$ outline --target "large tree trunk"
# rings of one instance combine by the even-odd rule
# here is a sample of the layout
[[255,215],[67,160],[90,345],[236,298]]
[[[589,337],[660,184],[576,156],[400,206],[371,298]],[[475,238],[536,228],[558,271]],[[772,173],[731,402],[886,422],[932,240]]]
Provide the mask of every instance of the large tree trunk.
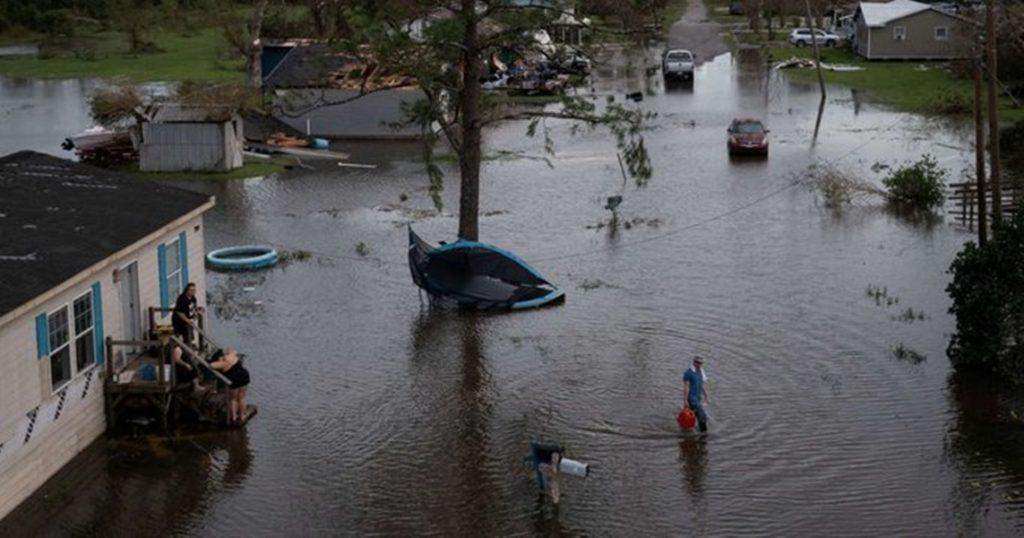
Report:
[[986,4],[986,42],[988,81],[988,117],[989,123],[990,185],[992,192],[992,215],[994,223],[1000,223],[1002,216],[1001,177],[1000,149],[999,144],[1000,135],[999,128],[998,93],[996,75],[997,71],[996,34],[996,6],[994,0],[988,0]]
[[249,33],[250,43],[247,44],[246,61],[247,85],[251,88],[260,88],[262,85],[262,75],[261,62],[262,58],[261,29],[264,16],[269,0],[258,0],[254,11],[253,18],[250,24]]
[[475,12],[476,0],[462,0],[462,14],[465,26],[463,62],[462,68],[463,84],[460,107],[462,138],[460,158],[460,172],[461,176],[458,238],[475,241],[479,236],[478,216],[479,212],[481,153],[481,132],[480,111],[481,89],[479,80],[480,58],[477,14]]

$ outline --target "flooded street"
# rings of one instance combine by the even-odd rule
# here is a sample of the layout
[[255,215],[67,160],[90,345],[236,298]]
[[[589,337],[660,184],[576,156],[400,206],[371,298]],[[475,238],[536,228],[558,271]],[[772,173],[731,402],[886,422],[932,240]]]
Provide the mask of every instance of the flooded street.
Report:
[[[254,380],[248,397],[261,412],[243,431],[167,438],[146,436],[100,439],[0,525],[0,535],[614,535],[1016,535],[1024,529],[1024,433],[1001,412],[1009,395],[988,381],[954,378],[944,352],[955,323],[947,313],[946,269],[970,233],[943,221],[900,216],[869,199],[835,215],[802,180],[809,164],[826,163],[879,184],[886,171],[871,171],[932,153],[954,178],[974,161],[966,131],[874,105],[848,89],[832,87],[819,141],[811,147],[818,97],[816,87],[776,80],[765,90],[763,66],[740,64],[727,53],[700,66],[693,87],[664,90],[658,81],[638,106],[658,114],[646,136],[655,171],[646,189],[623,184],[610,135],[600,130],[571,134],[569,124],[549,121],[557,155],[546,165],[541,140],[526,138],[526,123],[508,123],[488,132],[482,189],[481,239],[515,252],[568,293],[565,305],[515,314],[475,315],[424,308],[406,266],[407,223],[428,241],[455,240],[458,167],[448,163],[444,213],[433,211],[418,145],[341,144],[356,162],[380,164],[376,170],[341,169],[326,162],[282,177],[182,185],[217,196],[217,206],[206,216],[206,248],[262,242],[312,255],[257,274],[206,273],[214,336],[244,351]],[[84,82],[20,83],[0,78],[0,113],[19,119],[0,134],[0,153],[32,148],[58,154],[61,137],[85,126]],[[563,443],[572,457],[593,464],[588,480],[564,480],[560,511],[541,498],[525,458],[531,439]],[[707,357],[712,432],[705,438],[682,435],[674,419],[682,401],[681,375],[695,353]],[[734,117],[761,117],[771,131],[770,158],[729,160],[724,129]],[[646,85],[611,71],[598,73],[597,90],[617,97]],[[607,196],[623,194],[618,229],[608,226]],[[897,345],[927,356],[920,364],[894,358]],[[867,288],[884,288],[892,302],[867,296]],[[46,113],[20,108],[46,102]],[[924,319],[902,316],[909,307]]]

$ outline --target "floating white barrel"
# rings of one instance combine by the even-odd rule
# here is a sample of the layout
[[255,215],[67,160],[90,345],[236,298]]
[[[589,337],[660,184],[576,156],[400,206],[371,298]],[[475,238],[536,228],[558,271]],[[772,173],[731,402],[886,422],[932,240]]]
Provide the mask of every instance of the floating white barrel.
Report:
[[558,468],[559,472],[574,476],[586,478],[589,473],[589,464],[584,463],[564,457],[559,460]]

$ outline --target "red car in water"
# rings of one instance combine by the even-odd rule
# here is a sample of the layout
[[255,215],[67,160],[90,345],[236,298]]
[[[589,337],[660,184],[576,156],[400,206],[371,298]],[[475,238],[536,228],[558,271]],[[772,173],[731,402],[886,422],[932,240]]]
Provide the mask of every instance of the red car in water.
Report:
[[728,150],[730,155],[741,154],[748,154],[767,155],[769,148],[768,135],[769,131],[760,120],[752,119],[734,119],[727,130],[728,136]]

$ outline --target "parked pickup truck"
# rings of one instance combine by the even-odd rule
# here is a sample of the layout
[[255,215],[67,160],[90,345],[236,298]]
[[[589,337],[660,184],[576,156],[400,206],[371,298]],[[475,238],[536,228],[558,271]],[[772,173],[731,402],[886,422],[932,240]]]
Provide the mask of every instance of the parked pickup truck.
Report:
[[670,49],[664,53],[662,65],[663,75],[666,80],[673,79],[692,80],[694,71],[694,56],[691,51],[683,49]]

